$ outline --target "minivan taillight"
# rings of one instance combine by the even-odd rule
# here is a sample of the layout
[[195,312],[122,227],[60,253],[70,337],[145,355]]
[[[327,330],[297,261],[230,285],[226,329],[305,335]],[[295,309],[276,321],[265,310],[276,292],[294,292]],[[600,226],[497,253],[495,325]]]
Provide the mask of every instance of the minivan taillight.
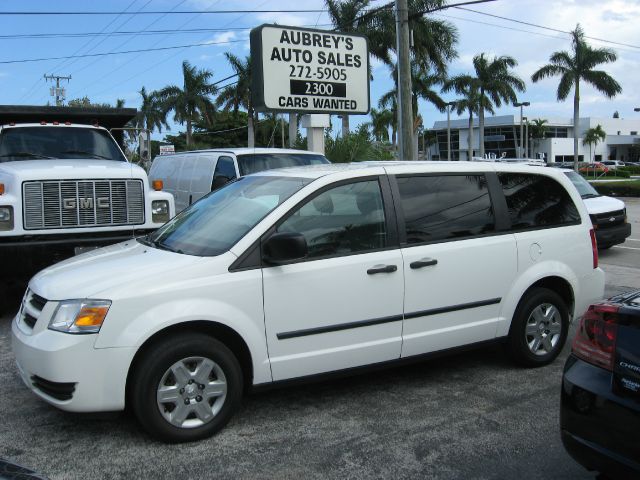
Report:
[[589,363],[612,371],[618,325],[618,315],[619,305],[615,304],[598,304],[590,306],[581,320],[572,345],[572,353],[583,360]]
[[590,231],[591,245],[592,245],[593,267],[594,269],[598,268],[599,261],[597,243],[595,231],[596,230],[592,229]]

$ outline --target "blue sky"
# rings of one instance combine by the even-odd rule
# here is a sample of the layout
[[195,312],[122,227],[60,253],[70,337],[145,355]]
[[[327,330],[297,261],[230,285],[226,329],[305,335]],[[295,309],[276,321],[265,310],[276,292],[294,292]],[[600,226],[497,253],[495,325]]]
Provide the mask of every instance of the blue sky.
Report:
[[[324,13],[315,13],[144,15],[40,16],[2,16],[2,35],[56,33],[89,33],[121,31],[145,31],[137,36],[113,34],[105,36],[35,39],[1,38],[0,61],[64,56],[174,46],[195,43],[210,43],[200,47],[79,59],[0,64],[0,104],[42,105],[51,100],[48,83],[42,78],[44,74],[72,75],[72,80],[67,85],[67,99],[88,96],[92,101],[113,103],[118,98],[124,98],[127,106],[136,107],[140,102],[138,92],[143,85],[150,91],[171,84],[181,84],[181,64],[183,60],[212,71],[216,81],[232,74],[223,56],[226,50],[242,57],[249,54],[248,29],[262,24],[275,22],[286,25],[308,25],[329,28],[329,17]],[[640,106],[640,92],[637,87],[640,56],[640,0],[499,0],[472,7],[476,10],[568,31],[580,21],[588,36],[628,44],[620,47],[591,39],[593,46],[609,46],[619,54],[619,61],[605,68],[622,84],[623,93],[611,102],[587,87],[582,92],[582,116],[611,116],[617,109],[622,117],[634,117],[633,107]],[[527,91],[521,98],[533,104],[527,113],[532,118],[571,117],[572,102],[557,103],[555,97],[556,79],[531,84],[530,75],[546,62],[553,51],[570,48],[568,35],[480,15],[472,12],[453,9],[440,16],[457,27],[460,39],[458,46],[459,58],[451,64],[451,74],[469,72],[473,55],[483,52],[500,55],[510,55],[520,61],[516,71],[527,83]],[[324,0],[287,1],[283,0],[111,0],[107,2],[23,0],[3,0],[0,11],[52,11],[145,11],[231,9],[323,9]],[[371,85],[371,104],[375,106],[381,94],[389,90],[392,85],[388,69],[374,60],[374,79]],[[443,117],[433,107],[422,103],[419,109],[428,127]],[[147,34],[154,30],[207,29],[221,29],[217,32],[206,32]],[[502,107],[497,114],[515,113],[514,107]],[[355,123],[367,121],[367,117],[355,117]],[[175,126],[172,133],[182,127]],[[374,4],[387,3],[377,0]]]

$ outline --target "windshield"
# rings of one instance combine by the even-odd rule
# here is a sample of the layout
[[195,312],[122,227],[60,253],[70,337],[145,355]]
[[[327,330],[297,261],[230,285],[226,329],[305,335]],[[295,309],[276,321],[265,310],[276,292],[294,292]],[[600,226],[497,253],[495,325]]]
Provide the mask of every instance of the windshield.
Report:
[[569,178],[577,189],[582,198],[591,198],[600,196],[600,194],[579,174],[573,171],[569,172],[564,172]]
[[237,156],[238,163],[241,177],[242,176],[266,170],[289,167],[313,165],[330,163],[325,157],[319,154],[274,153],[246,154]]
[[0,162],[39,159],[69,159],[90,158],[123,161],[127,161],[113,139],[106,131],[92,128],[83,128],[64,126],[57,127],[53,126],[34,127],[20,127],[3,129],[0,136]]
[[215,256],[226,252],[266,216],[280,204],[312,180],[290,177],[253,176],[241,178],[206,196],[183,211],[154,233],[138,240],[145,244],[179,253],[198,256]]

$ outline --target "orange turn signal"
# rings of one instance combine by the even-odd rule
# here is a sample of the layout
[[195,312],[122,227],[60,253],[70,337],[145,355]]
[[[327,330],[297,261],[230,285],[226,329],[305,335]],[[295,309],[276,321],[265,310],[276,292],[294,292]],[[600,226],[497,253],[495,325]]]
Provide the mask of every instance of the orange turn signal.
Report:
[[80,310],[77,316],[75,321],[75,325],[79,327],[90,327],[101,326],[107,313],[109,309],[108,307],[85,307]]
[[0,195],[3,195],[5,192],[5,187],[4,183],[0,183]]
[[163,188],[163,181],[158,179],[152,181],[152,186],[155,191],[161,191]]

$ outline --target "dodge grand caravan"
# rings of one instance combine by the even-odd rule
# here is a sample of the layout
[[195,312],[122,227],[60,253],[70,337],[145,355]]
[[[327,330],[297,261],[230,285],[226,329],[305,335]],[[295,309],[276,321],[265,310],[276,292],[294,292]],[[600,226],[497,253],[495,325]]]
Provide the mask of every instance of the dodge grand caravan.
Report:
[[208,195],[149,236],[89,252],[46,269],[32,279],[12,327],[13,348],[21,377],[34,394],[63,410],[79,412],[115,411],[130,408],[147,431],[164,441],[189,441],[209,436],[224,426],[238,407],[244,389],[350,369],[413,360],[438,352],[490,341],[503,341],[514,360],[525,366],[542,366],[554,360],[566,341],[569,322],[604,294],[604,272],[598,267],[597,246],[591,222],[578,192],[564,173],[555,169],[484,163],[376,162],[346,165],[324,165],[267,171],[243,177]]

